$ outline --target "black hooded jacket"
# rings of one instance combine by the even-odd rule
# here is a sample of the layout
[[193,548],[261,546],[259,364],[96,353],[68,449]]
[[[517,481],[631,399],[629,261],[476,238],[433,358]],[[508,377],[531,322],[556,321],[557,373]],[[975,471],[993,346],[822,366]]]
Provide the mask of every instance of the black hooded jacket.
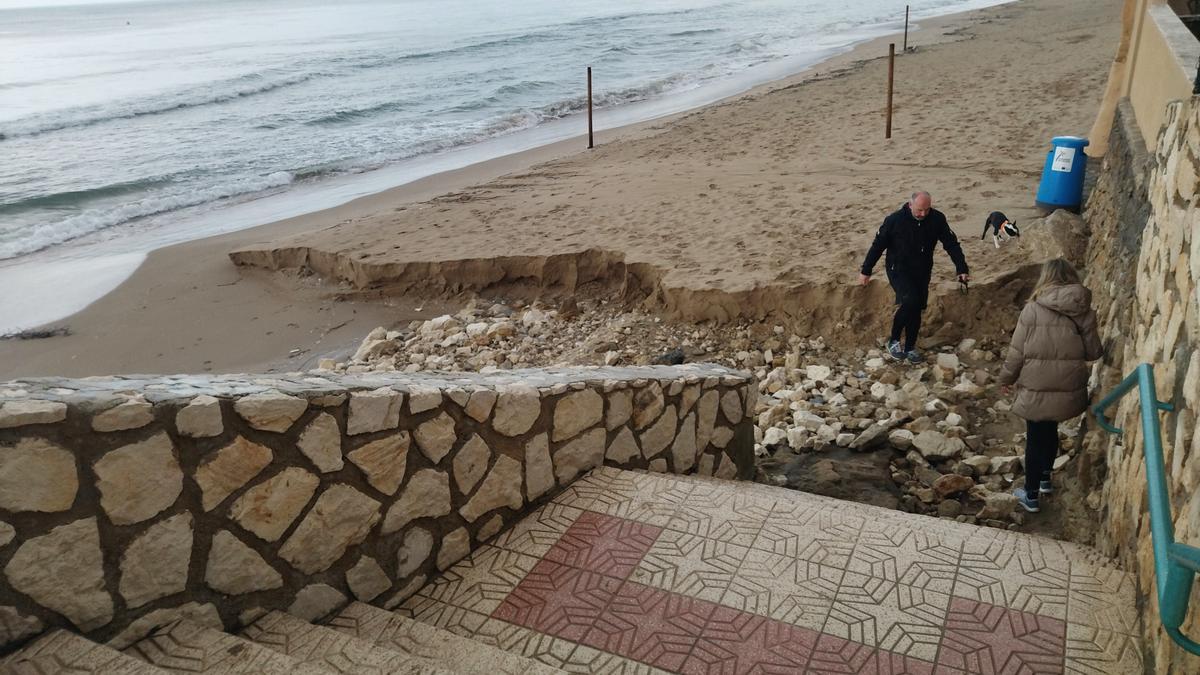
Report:
[[881,255],[886,251],[885,268],[889,275],[928,282],[932,273],[934,249],[939,241],[951,258],[959,275],[968,273],[968,267],[956,235],[950,228],[943,213],[933,208],[922,222],[913,217],[909,205],[905,204],[900,209],[886,217],[878,231],[862,265],[861,272],[869,276]]

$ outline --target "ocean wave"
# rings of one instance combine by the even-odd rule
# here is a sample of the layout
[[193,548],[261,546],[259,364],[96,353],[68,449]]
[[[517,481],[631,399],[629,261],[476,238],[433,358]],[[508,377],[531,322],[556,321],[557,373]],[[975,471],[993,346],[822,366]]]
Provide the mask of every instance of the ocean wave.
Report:
[[338,110],[304,122],[305,125],[322,126],[342,124],[370,117],[383,113],[401,111],[407,107],[404,101],[387,101],[375,105],[359,108]]
[[87,127],[112,121],[164,114],[180,110],[224,103],[262,94],[308,82],[321,74],[311,72],[272,79],[262,74],[252,74],[168,94],[131,101],[120,101],[109,104],[66,109],[47,115],[39,115],[8,122],[0,131],[0,139],[34,136],[61,130]]
[[21,230],[17,239],[0,242],[0,260],[21,256],[138,219],[233,197],[256,193],[290,184],[294,179],[292,173],[280,171],[264,176],[212,186],[184,193],[148,196],[113,208],[84,211],[76,215]]
[[139,192],[169,182],[170,178],[157,178],[153,179],[120,182],[82,190],[60,192],[40,195],[7,203],[0,204],[0,215],[11,215],[34,209],[58,209],[78,206],[89,201]]

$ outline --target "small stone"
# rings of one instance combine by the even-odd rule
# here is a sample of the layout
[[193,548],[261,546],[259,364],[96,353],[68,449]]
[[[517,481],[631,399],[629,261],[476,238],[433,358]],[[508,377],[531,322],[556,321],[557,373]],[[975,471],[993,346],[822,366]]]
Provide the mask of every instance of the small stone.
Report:
[[203,438],[219,436],[224,430],[220,402],[217,398],[207,395],[201,395],[196,397],[187,405],[180,409],[176,416],[176,427],[180,435],[196,438]]
[[963,463],[971,467],[972,470],[978,475],[983,475],[989,471],[991,464],[991,458],[983,455],[977,455],[963,460]]
[[348,600],[340,591],[326,584],[312,584],[305,587],[298,592],[293,602],[287,609],[287,613],[308,622],[316,622],[329,615],[346,604]]
[[338,484],[325,490],[292,535],[279,551],[279,555],[305,574],[313,574],[326,569],[339,559],[349,547],[361,543],[381,517],[378,502],[348,485]]
[[[605,433],[603,429],[594,429],[566,445],[558,449],[553,456],[555,474],[560,485],[567,485],[577,476],[602,464],[604,459],[605,445]],[[670,423],[674,426],[674,419]]]
[[735,390],[729,390],[724,393],[721,398],[721,409],[730,424],[736,424],[741,420],[744,411],[742,401]]
[[233,409],[254,428],[260,430],[279,433],[287,431],[296,420],[307,410],[308,404],[307,400],[274,391],[268,391],[243,397],[235,402]]
[[1058,471],[1064,468],[1071,459],[1069,455],[1063,454],[1056,457],[1053,462],[1052,469],[1054,471]]
[[944,500],[938,504],[937,511],[939,517],[955,518],[961,514],[962,510],[962,504],[955,500]]
[[608,397],[609,406],[606,418],[606,429],[612,430],[627,423],[631,419],[633,408],[633,392],[627,389],[610,393]]
[[273,454],[270,449],[239,436],[227,446],[211,454],[202,461],[195,474],[195,480],[201,489],[202,497],[202,505],[205,511],[210,511],[214,508],[233,492],[240,488],[253,478],[273,460]]
[[1017,499],[1013,494],[978,490],[975,495],[982,496],[985,505],[977,515],[980,520],[990,519],[1003,520],[1008,518],[1013,512],[1017,506]]
[[420,425],[414,433],[417,444],[423,454],[437,465],[453,447],[456,439],[455,420],[448,414],[443,412],[435,418]]
[[712,446],[719,448],[726,448],[728,444],[733,438],[734,434],[733,430],[725,427],[721,427],[714,430],[711,440]]
[[856,435],[849,433],[839,433],[834,440],[834,445],[838,447],[851,447]]
[[0,446],[0,508],[15,512],[33,511],[46,513],[66,511],[72,507],[78,488],[78,480],[75,459],[71,451],[39,438],[26,438],[18,441],[16,446]]
[[41,633],[44,629],[44,624],[35,616],[22,615],[16,607],[8,606],[0,606],[0,644],[10,645],[25,638]]
[[273,477],[253,487],[233,503],[229,514],[244,528],[267,542],[273,542],[279,539],[311,499],[319,484],[319,478],[299,467],[288,467]]
[[541,414],[541,399],[537,389],[527,385],[507,385],[500,390],[496,404],[492,425],[494,430],[506,436],[518,436],[530,430]]
[[906,450],[912,447],[915,437],[911,431],[904,429],[896,429],[888,432],[888,442],[897,449]]
[[938,353],[936,357],[936,365],[941,368],[952,372],[957,370],[961,366],[957,355],[950,353]]
[[405,536],[403,542],[397,551],[397,579],[404,579],[420,568],[428,559],[432,551],[434,540],[432,534],[424,529],[418,527],[409,531]]
[[632,418],[635,429],[642,429],[658,418],[664,409],[665,401],[661,385],[655,381],[635,392],[632,403],[633,407]]
[[621,429],[609,445],[605,453],[605,458],[609,460],[622,465],[626,465],[635,457],[639,456],[641,453],[633,433],[628,427]]
[[549,450],[549,440],[547,434],[539,434],[528,441],[525,446],[525,467],[526,475],[525,479],[528,500],[531,502],[555,486],[553,471],[553,465]]
[[969,477],[956,474],[947,474],[939,477],[931,486],[934,491],[939,497],[943,499],[953,494],[966,491],[975,486],[974,480]]
[[665,458],[658,458],[649,462],[648,466],[648,470],[652,472],[666,473],[668,469],[668,464]]
[[918,433],[913,441],[913,445],[926,460],[938,460],[958,458],[966,448],[962,440],[957,438],[949,438],[937,431],[928,430]]
[[500,455],[475,494],[466,505],[459,509],[459,513],[469,522],[473,522],[483,515],[495,509],[506,506],[512,509],[520,509],[524,502],[521,492],[522,464],[506,455]]
[[439,517],[451,513],[451,497],[448,474],[432,469],[425,469],[415,473],[397,501],[389,508],[381,530],[382,535],[396,532],[415,519],[425,517]]
[[302,453],[323,473],[341,470],[344,466],[341,445],[341,435],[336,419],[328,413],[321,413],[307,426],[299,438],[297,444]]
[[[832,374],[832,370],[830,367],[822,365],[810,365],[806,367],[806,375],[808,379],[817,382],[823,382],[828,380]],[[736,420],[731,420],[732,422],[736,422]]]
[[5,429],[38,424],[50,424],[60,422],[66,419],[67,405],[61,402],[37,400],[17,400],[0,403],[0,429]]
[[101,504],[112,522],[117,525],[128,525],[149,519],[175,503],[183,489],[183,473],[174,456],[174,448],[167,434],[161,432],[144,441],[125,446],[104,455],[94,464]]
[[123,402],[95,416],[92,421],[92,430],[99,432],[111,432],[141,428],[151,423],[154,419],[152,412],[154,407],[143,399],[132,399]]
[[402,483],[406,472],[408,452],[411,444],[411,438],[408,432],[401,431],[389,436],[369,443],[351,452],[347,456],[366,476],[369,484],[384,494],[393,495]]
[[995,457],[991,458],[989,472],[993,474],[1007,474],[1016,472],[1022,467],[1022,458],[1018,456],[1003,456],[1001,457]]
[[0,521],[0,547],[6,546],[16,537],[16,531],[13,526],[5,522]]
[[657,455],[669,446],[675,437],[678,421],[675,413],[674,406],[668,406],[665,412],[654,425],[642,432],[640,440],[644,456],[648,459]]
[[455,480],[460,492],[467,494],[472,490],[486,470],[492,454],[490,449],[480,436],[474,434],[456,455],[453,461],[454,474]]
[[696,427],[694,414],[689,414],[682,423],[672,443],[671,453],[675,472],[680,473],[686,473],[694,467],[697,454],[697,448],[695,432]]
[[220,530],[214,535],[206,567],[205,583],[216,591],[229,595],[237,595],[281,587],[283,583],[282,576],[263,559],[259,554],[228,531]]
[[465,412],[473,419],[481,423],[486,422],[497,399],[497,393],[489,389],[480,389],[471,393],[465,408]]
[[599,393],[591,389],[571,393],[565,396],[556,403],[554,411],[552,441],[559,441],[572,438],[582,431],[600,423],[603,417],[604,400]]
[[191,513],[185,512],[155,524],[135,539],[127,548],[121,558],[121,573],[119,590],[128,608],[135,608],[159,598],[184,591],[186,587],[193,542],[193,522]]
[[410,389],[409,394],[409,406],[410,414],[416,415],[441,406],[443,399],[442,394],[440,390],[432,387],[422,387],[418,386]]
[[105,589],[103,563],[97,519],[92,517],[56,527],[47,534],[27,540],[21,545],[5,567],[5,575],[12,588],[28,596],[39,605],[64,616],[82,631],[90,631],[106,625],[112,620],[114,608],[112,599]]
[[460,527],[444,537],[440,547],[437,559],[437,566],[439,571],[443,571],[468,555],[470,551],[470,536],[466,528]]
[[719,468],[714,475],[719,478],[731,480],[737,476],[738,470],[737,466],[731,457],[726,454],[722,454]]
[[398,427],[403,398],[403,394],[394,391],[387,387],[382,387],[375,390],[363,392],[351,392],[346,434],[351,436],[393,429]]
[[710,441],[715,442],[715,430],[716,417],[719,404],[719,395],[717,391],[713,390],[707,392],[702,395],[696,407],[697,415],[697,447],[702,450],[708,447]]
[[355,597],[361,602],[369,602],[391,587],[392,582],[380,565],[373,558],[364,555],[346,574],[347,583]]

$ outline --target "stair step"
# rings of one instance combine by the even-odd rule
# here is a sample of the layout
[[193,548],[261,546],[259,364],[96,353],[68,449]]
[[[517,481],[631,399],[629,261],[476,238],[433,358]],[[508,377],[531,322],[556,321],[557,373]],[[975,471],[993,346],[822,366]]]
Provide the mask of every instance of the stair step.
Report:
[[391,650],[422,657],[447,669],[464,674],[493,675],[500,673],[519,675],[530,673],[549,674],[562,672],[544,664],[403,616],[359,602],[353,602],[327,623],[329,627],[344,633],[355,636]]
[[163,627],[128,648],[126,652],[168,671],[203,673],[217,675],[249,673],[265,675],[317,675],[335,672],[324,668],[300,663],[296,660],[248,640],[185,620],[181,620]]
[[161,669],[111,648],[70,632],[58,629],[44,635],[0,662],[0,672],[21,675],[44,675],[100,673],[118,675],[149,675],[167,672]]
[[386,675],[393,673],[408,675],[447,675],[450,671],[440,669],[436,664],[421,657],[392,650],[374,643],[328,627],[313,624],[280,611],[271,611],[240,632],[243,637],[292,658],[298,662],[322,667],[338,673],[353,673],[357,675]]

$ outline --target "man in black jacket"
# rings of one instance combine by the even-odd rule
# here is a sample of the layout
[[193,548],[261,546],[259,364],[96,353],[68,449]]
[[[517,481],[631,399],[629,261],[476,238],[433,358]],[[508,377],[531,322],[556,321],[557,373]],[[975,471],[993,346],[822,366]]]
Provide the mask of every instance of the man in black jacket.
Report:
[[[933,264],[933,255],[936,244],[940,242],[955,265],[958,281],[965,282],[969,280],[968,268],[960,245],[942,213],[931,207],[932,198],[928,192],[919,191],[912,194],[910,201],[886,218],[877,233],[860,270],[860,283],[865,286],[870,280],[874,265],[886,250],[885,267],[889,282],[896,295],[895,302],[897,306],[888,343],[888,354],[896,360],[904,359],[917,364],[923,360],[916,348],[922,312],[926,305]],[[900,343],[901,332],[904,332],[904,344]]]

